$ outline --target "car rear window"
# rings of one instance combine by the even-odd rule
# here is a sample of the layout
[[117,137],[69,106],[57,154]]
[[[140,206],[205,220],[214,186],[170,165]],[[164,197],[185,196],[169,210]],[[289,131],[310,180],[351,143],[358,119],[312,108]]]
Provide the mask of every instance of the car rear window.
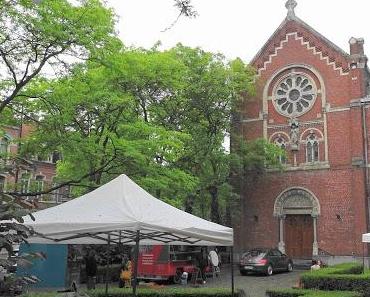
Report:
[[244,253],[242,257],[245,258],[252,258],[261,257],[261,258],[265,256],[266,255],[266,251],[262,250],[250,250],[252,251],[247,251],[249,252]]

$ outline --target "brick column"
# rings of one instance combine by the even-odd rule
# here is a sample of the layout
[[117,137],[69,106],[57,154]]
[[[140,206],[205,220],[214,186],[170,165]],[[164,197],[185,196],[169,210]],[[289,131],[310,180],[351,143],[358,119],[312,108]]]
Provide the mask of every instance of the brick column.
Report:
[[314,232],[313,249],[313,256],[318,256],[318,250],[317,233],[317,216],[313,216],[313,224]]

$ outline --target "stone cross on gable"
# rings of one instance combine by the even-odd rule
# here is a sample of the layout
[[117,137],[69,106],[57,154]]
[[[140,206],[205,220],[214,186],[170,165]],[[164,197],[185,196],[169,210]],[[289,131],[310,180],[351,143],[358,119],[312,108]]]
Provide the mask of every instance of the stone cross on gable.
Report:
[[294,10],[297,5],[297,2],[294,0],[288,0],[285,5],[285,6],[288,10],[288,17],[294,17],[295,15],[295,14]]

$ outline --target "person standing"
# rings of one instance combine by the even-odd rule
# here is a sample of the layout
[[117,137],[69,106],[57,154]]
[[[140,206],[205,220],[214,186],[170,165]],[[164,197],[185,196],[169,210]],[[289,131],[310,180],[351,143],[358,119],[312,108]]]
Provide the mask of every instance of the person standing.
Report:
[[320,265],[321,262],[316,260],[313,260],[312,262],[311,271],[319,270],[321,268]]
[[87,284],[87,288],[88,290],[95,289],[96,278],[97,272],[97,264],[95,256],[95,251],[91,249],[86,259],[86,266]]
[[198,261],[199,263],[200,274],[203,284],[207,283],[206,282],[206,269],[208,265],[208,258],[207,251],[205,247],[202,247],[200,253]]

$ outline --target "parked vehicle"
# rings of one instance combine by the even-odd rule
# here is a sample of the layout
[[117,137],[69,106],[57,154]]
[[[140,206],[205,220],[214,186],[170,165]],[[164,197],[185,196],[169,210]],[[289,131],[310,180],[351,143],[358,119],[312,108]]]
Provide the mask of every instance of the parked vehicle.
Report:
[[241,256],[241,260],[239,266],[241,275],[246,275],[250,272],[259,273],[263,273],[270,276],[277,271],[286,271],[291,272],[293,269],[293,261],[286,255],[282,253],[277,249],[260,248],[256,248],[249,251],[245,253]]
[[[183,246],[182,247],[178,246],[152,245],[154,246],[141,246],[139,251],[138,266],[138,279],[155,281],[166,280],[176,283],[180,283],[182,274],[186,272],[190,278],[192,274],[197,273],[198,266],[197,260],[197,256],[200,252],[199,248],[195,247]],[[204,268],[204,273],[208,274],[212,274],[212,267],[210,265]]]

